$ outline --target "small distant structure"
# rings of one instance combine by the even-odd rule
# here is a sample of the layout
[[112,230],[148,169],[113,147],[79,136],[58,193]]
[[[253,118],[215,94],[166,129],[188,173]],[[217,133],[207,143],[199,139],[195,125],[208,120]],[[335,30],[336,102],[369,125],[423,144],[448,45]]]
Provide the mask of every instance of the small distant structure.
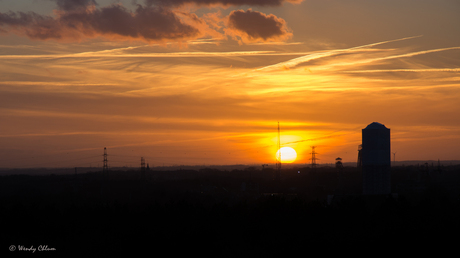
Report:
[[335,162],[336,167],[337,177],[337,184],[335,192],[335,194],[342,194],[343,192],[343,172],[344,166],[343,168],[342,158],[338,157],[337,159],[336,157],[336,164]]
[[148,164],[146,169],[146,163],[144,157],[141,157],[140,175],[141,180],[145,180],[146,172],[146,170],[149,170],[148,166]]
[[316,169],[317,165],[317,160],[320,160],[315,156],[318,154],[315,150],[315,148],[318,146],[311,146],[312,151],[311,154],[312,155],[311,158],[311,166],[313,170]]
[[361,170],[362,168],[362,144],[358,146],[358,153],[357,168]]
[[146,169],[145,164],[145,160],[142,156],[141,159],[141,171],[144,172],[145,172],[145,167]]
[[362,163],[363,189],[363,194],[367,195],[384,194],[391,194],[391,189],[390,173],[391,165],[391,155],[390,148],[391,144],[390,135],[390,130],[382,124],[377,122],[373,122],[364,129],[362,129],[362,147],[361,151]]
[[343,167],[342,158],[338,157],[337,159],[336,157],[336,163],[335,163],[337,171],[340,172],[344,171],[343,170]]
[[106,147],[104,147],[103,162],[103,174],[106,175],[108,174],[108,164],[107,151]]
[[281,158],[282,153],[281,152],[280,135],[280,130],[279,121],[278,124],[278,155],[276,163],[276,170],[275,179],[278,183],[280,179],[281,163],[282,165],[281,161],[282,157]]
[[278,192],[280,188],[281,166],[282,163],[281,158],[282,160],[281,153],[280,134],[280,126],[278,121],[278,155],[276,163],[275,177],[274,178],[275,182],[275,186],[276,192]]

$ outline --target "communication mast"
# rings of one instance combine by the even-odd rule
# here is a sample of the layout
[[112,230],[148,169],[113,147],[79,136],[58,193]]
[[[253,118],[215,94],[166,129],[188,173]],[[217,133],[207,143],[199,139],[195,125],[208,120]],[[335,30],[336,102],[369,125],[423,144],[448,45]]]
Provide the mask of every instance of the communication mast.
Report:
[[278,148],[278,154],[276,166],[277,170],[280,170],[281,168],[281,159],[280,142],[280,130],[279,121],[278,124],[278,145],[277,150]]
[[280,130],[279,121],[278,123],[278,155],[276,163],[275,178],[276,183],[279,184],[280,180],[281,166],[281,159],[280,142]]

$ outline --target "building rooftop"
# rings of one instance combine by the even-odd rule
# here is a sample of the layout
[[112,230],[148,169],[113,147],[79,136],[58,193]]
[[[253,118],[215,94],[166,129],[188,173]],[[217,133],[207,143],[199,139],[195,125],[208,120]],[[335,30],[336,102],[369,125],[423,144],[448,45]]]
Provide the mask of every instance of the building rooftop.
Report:
[[364,129],[389,129],[385,127],[386,126],[382,124],[377,122],[374,122],[370,124]]

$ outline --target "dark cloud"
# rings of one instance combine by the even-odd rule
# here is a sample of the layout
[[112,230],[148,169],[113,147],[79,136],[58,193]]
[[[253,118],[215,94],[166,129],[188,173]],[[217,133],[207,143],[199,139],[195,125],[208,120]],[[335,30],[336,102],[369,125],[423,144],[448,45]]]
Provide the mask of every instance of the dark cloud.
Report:
[[40,15],[33,13],[26,13],[20,12],[16,13],[9,11],[11,12],[4,13],[0,13],[0,25],[21,26],[27,25],[29,24],[34,20],[34,16],[40,16]]
[[[65,11],[59,12],[57,17],[44,16],[31,12],[26,13],[20,12],[16,12],[0,13],[0,27],[9,27],[11,31],[18,33],[24,33],[31,38],[36,39],[81,39],[87,37],[106,36],[139,39],[150,41],[179,40],[200,37],[200,31],[196,28],[182,22],[180,18],[172,11],[158,7],[145,7],[139,6],[134,13],[119,5],[112,5],[107,7],[92,10],[76,11]],[[62,1],[62,3],[79,4],[89,3],[94,1],[75,1]]]
[[[57,38],[61,38],[61,29],[59,25],[54,18],[47,16],[43,16],[33,12],[19,12],[15,13],[11,11],[7,13],[0,13],[0,27],[4,27],[6,26],[21,31],[31,38],[38,39]],[[10,30],[5,29],[4,32],[8,32]]]
[[225,31],[228,35],[241,38],[243,42],[247,41],[251,42],[258,41],[285,40],[292,36],[283,19],[279,18],[272,14],[268,15],[257,11],[254,11],[250,10],[244,11],[242,10],[232,11],[228,17],[228,29]]
[[227,6],[231,5],[236,6],[244,5],[257,6],[279,6],[285,2],[295,3],[299,3],[304,0],[144,0],[147,5],[173,6],[177,6],[185,4],[209,5],[218,4]]
[[71,11],[80,10],[85,9],[90,6],[94,6],[98,4],[94,1],[96,0],[51,0],[57,3],[57,5],[60,10]]
[[[57,6],[53,16],[40,15],[34,12],[12,12],[0,13],[0,33],[14,33],[28,36],[29,38],[43,40],[51,39],[69,41],[79,40],[101,36],[113,39],[139,39],[151,42],[180,41],[198,38],[205,35],[223,39],[221,28],[219,24],[223,25],[225,20],[215,15],[204,15],[200,18],[195,14],[181,11],[173,7],[184,4],[210,5],[214,4],[231,5],[260,5],[276,6],[285,2],[298,3],[303,0],[167,0],[145,0],[146,6],[138,5],[135,11],[128,10],[120,4],[114,4],[100,8],[95,0],[48,0],[55,2]],[[224,29],[226,34],[242,42],[285,40],[291,36],[283,19],[251,10],[245,11],[232,11],[228,18],[228,28]]]

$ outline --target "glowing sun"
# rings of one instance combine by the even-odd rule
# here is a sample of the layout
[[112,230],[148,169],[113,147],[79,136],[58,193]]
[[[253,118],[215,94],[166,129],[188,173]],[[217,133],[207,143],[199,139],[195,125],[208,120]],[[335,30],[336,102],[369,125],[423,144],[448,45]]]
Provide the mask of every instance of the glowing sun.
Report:
[[283,147],[278,150],[276,154],[276,158],[278,161],[279,153],[280,151],[281,153],[281,162],[284,163],[291,163],[295,161],[297,157],[297,153],[296,152],[293,148],[289,147]]

